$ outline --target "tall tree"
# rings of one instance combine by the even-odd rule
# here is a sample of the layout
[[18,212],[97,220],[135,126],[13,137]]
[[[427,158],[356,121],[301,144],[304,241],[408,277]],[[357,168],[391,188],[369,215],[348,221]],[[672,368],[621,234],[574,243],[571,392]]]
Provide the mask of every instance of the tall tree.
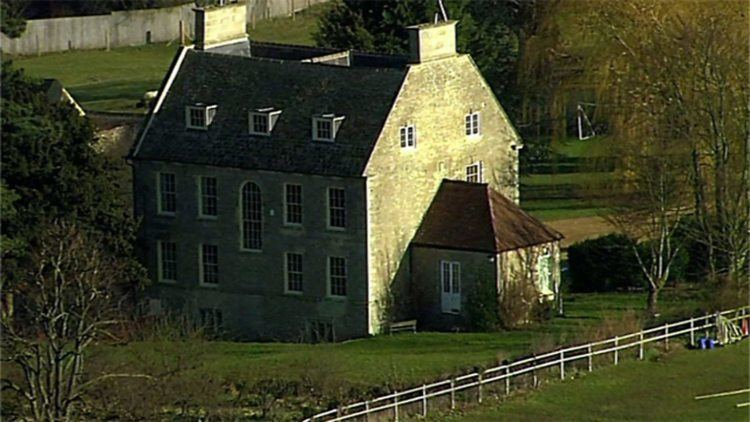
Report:
[[[497,95],[504,100],[512,100],[516,76],[515,70],[524,26],[533,15],[536,2],[532,0],[486,0],[482,1],[460,0],[446,0],[444,3],[448,18],[459,21],[457,44],[459,50],[470,53]],[[315,38],[317,44],[323,46],[389,53],[408,53],[407,26],[431,22],[441,13],[436,0],[342,0],[321,18]]]
[[[106,251],[127,257],[132,257],[135,225],[118,186],[117,167],[125,164],[111,161],[98,153],[94,148],[96,141],[90,121],[82,117],[68,104],[50,101],[45,94],[41,81],[30,79],[9,63],[4,63],[0,96],[3,142],[2,165],[2,185],[17,196],[13,204],[15,212],[3,213],[1,231],[3,238],[11,237],[27,247],[10,249],[3,246],[2,280],[4,284],[20,282],[29,268],[30,252],[36,248],[38,239],[49,222],[55,220],[77,221],[80,229],[104,234]],[[142,269],[131,259],[131,268],[134,279],[139,279]],[[4,195],[4,201],[10,197]]]

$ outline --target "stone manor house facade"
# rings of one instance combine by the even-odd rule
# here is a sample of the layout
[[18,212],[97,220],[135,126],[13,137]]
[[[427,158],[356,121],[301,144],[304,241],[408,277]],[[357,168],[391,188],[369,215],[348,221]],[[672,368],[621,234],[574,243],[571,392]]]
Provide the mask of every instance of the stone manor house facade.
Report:
[[[506,285],[524,270],[543,298],[554,298],[559,287],[559,235],[518,208],[518,155],[522,142],[470,56],[455,51],[455,21],[409,27],[411,54],[399,56],[253,42],[247,38],[243,3],[196,10],[196,38],[194,46],[182,47],[176,55],[130,157],[134,175],[134,208],[142,223],[139,235],[143,259],[154,282],[148,292],[152,309],[185,312],[208,327],[238,339],[339,340],[379,333],[393,320],[416,319],[421,330],[465,328],[469,293],[486,282],[501,296]],[[524,256],[535,258],[531,267],[521,265]]]

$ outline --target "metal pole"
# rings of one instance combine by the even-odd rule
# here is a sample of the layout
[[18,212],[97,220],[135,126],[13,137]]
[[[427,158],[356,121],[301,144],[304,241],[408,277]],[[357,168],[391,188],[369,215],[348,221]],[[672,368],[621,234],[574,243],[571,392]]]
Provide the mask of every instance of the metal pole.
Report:
[[689,322],[690,324],[690,345],[694,347],[695,345],[694,323],[694,321],[693,317],[691,317]]
[[639,334],[639,359],[642,360],[643,360],[644,356],[644,347],[643,343],[644,339],[643,331],[642,330]]
[[618,365],[619,361],[619,351],[617,347],[618,347],[618,336],[615,336],[614,341],[614,348],[615,346],[614,355],[614,365]]
[[592,352],[592,348],[591,344],[589,344],[587,349],[588,353],[588,371],[591,372],[592,372],[592,358],[593,360]]
[[450,382],[451,405],[451,410],[454,410],[455,408],[455,383],[454,379],[451,379]]
[[425,417],[427,416],[427,398],[426,387],[423,383],[422,392],[422,416]]
[[560,354],[560,376],[561,380],[564,380],[565,379],[564,360],[564,351],[561,351]]

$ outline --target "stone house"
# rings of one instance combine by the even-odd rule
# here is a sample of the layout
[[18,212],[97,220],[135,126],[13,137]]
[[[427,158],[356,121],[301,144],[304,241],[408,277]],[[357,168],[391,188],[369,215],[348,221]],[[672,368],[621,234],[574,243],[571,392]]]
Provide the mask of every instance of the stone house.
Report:
[[[392,320],[416,318],[420,327],[442,329],[464,326],[467,291],[461,280],[493,285],[498,294],[513,272],[509,251],[544,249],[547,253],[534,264],[534,281],[545,298],[555,296],[559,283],[559,235],[518,208],[518,154],[522,142],[470,56],[455,51],[455,21],[409,27],[411,51],[408,57],[252,42],[245,35],[244,4],[196,10],[196,45],[181,48],[166,75],[155,104],[130,155],[134,177],[134,208],[141,221],[140,240],[143,259],[154,282],[148,293],[153,310],[180,310],[232,337],[245,339],[336,340],[378,333]],[[477,244],[461,240],[463,223],[476,228]],[[420,295],[431,290],[428,300]]]

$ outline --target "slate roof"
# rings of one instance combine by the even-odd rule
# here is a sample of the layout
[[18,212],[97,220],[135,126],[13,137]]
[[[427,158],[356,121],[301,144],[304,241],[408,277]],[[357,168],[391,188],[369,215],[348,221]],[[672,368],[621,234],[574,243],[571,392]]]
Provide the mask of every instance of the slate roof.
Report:
[[[377,139],[406,74],[406,68],[343,67],[195,51],[189,49],[159,111],[153,115],[153,119],[131,158],[138,160],[153,160],[250,169],[336,176],[361,176]],[[324,113],[332,113],[345,116],[334,143],[312,142],[311,117]],[[248,111],[269,107],[283,110],[270,137],[248,135]],[[186,130],[185,125],[185,106],[198,103],[219,105],[214,120],[207,130]]]
[[562,234],[546,226],[538,220],[528,214],[510,200],[487,185],[457,181],[443,180],[412,242],[413,245],[450,249],[497,253],[550,242],[562,239]]

